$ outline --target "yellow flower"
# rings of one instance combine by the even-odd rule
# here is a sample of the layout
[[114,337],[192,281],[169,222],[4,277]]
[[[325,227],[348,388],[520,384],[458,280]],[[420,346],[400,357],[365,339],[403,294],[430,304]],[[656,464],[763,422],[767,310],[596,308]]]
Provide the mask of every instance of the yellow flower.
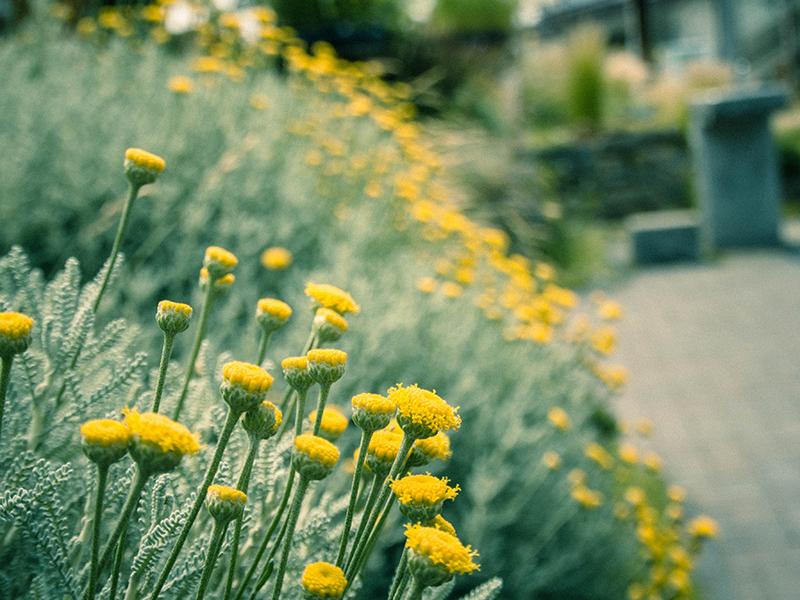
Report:
[[0,356],[5,357],[9,357],[24,352],[29,347],[31,340],[30,334],[34,324],[34,320],[25,314],[17,312],[0,312]]
[[261,439],[267,439],[273,436],[281,426],[283,419],[282,411],[276,405],[269,401],[263,400],[259,405],[245,413],[242,422],[242,426],[248,433]]
[[644,437],[650,437],[653,432],[654,426],[652,421],[648,419],[642,419],[636,424],[636,429],[639,434]]
[[218,279],[230,273],[238,265],[238,259],[233,253],[221,247],[215,246],[209,246],[205,252],[203,264],[213,278]]
[[176,76],[169,79],[168,84],[168,88],[171,92],[184,95],[189,94],[194,90],[194,83],[189,77],[183,76]]
[[234,502],[244,504],[247,502],[247,496],[244,492],[232,487],[217,484],[213,484],[208,487],[207,495],[215,496],[221,500],[227,502]]
[[213,518],[219,522],[226,523],[235,518],[239,518],[243,513],[247,500],[247,496],[244,492],[232,487],[217,484],[213,484],[208,487],[205,502],[206,506]]
[[232,361],[224,364],[222,373],[223,379],[231,385],[238,387],[247,392],[256,393],[263,393],[269,390],[273,383],[273,377],[263,369],[256,365],[240,361]]
[[423,293],[429,294],[433,293],[436,289],[437,283],[435,279],[431,277],[422,277],[416,281],[416,286],[419,291]]
[[457,283],[449,281],[447,281],[442,284],[441,289],[442,294],[447,298],[453,299],[459,297],[463,294],[463,287]]
[[548,469],[552,470],[556,470],[560,467],[561,463],[561,458],[558,452],[552,451],[548,451],[544,453],[542,458],[542,462]]
[[678,485],[673,484],[668,487],[667,491],[667,495],[669,499],[673,502],[680,503],[684,501],[686,497],[686,490],[682,487]]
[[437,505],[446,500],[454,500],[460,490],[460,486],[451,487],[447,478],[440,478],[427,474],[415,474],[394,480],[391,484],[391,488],[398,500],[402,504],[418,504]]
[[456,430],[460,427],[461,419],[457,413],[458,409],[451,406],[434,392],[421,388],[415,384],[407,387],[399,384],[389,390],[388,396],[398,407],[398,422],[405,433],[416,439],[421,439],[434,436],[441,431]]
[[616,334],[613,328],[609,327],[603,327],[596,330],[592,335],[591,342],[594,349],[598,352],[604,355],[610,355],[614,350],[616,346]]
[[348,330],[349,326],[347,320],[335,311],[324,307],[321,307],[316,310],[314,321],[314,325],[316,328],[320,343],[327,343],[336,341]]
[[662,461],[661,457],[657,454],[653,452],[646,452],[643,458],[643,463],[646,467],[655,472],[660,472],[662,467]]
[[708,539],[717,537],[719,533],[719,526],[715,520],[705,515],[701,515],[690,522],[687,527],[689,534],[693,537],[700,539]]
[[439,530],[449,534],[453,536],[457,535],[456,531],[453,525],[438,513],[432,520],[429,525]]
[[157,307],[156,320],[159,326],[165,333],[174,335],[186,330],[189,326],[191,317],[193,310],[190,305],[167,300],[163,300],[158,303]]
[[598,491],[592,490],[582,485],[577,485],[572,489],[571,494],[572,498],[584,508],[591,509],[601,506],[603,501],[603,495]]
[[402,440],[402,434],[394,431],[380,430],[375,432],[370,440],[365,461],[370,470],[377,474],[387,474],[399,451]]
[[341,597],[347,586],[347,581],[341,568],[326,562],[317,562],[305,566],[301,580],[301,584],[305,592],[311,595],[315,598],[324,599],[337,599]]
[[606,470],[610,469],[614,463],[613,457],[599,444],[595,442],[592,442],[586,447],[585,452],[586,457],[592,460],[602,468]]
[[629,464],[635,464],[638,462],[639,458],[638,452],[634,446],[628,443],[624,443],[619,447],[618,454],[621,460]]
[[121,459],[127,451],[128,446],[131,439],[131,431],[125,424],[109,419],[94,419],[86,422],[79,427],[82,439],[82,448],[87,458],[100,465],[109,465]]
[[643,504],[646,499],[646,495],[643,489],[637,486],[632,486],[627,488],[624,494],[624,497],[627,502],[634,506],[639,506]]
[[395,402],[388,398],[379,394],[367,393],[363,393],[352,396],[351,403],[354,410],[360,410],[370,414],[381,415],[387,415],[390,417],[395,413],[396,407]]
[[140,413],[135,409],[125,408],[123,412],[125,425],[130,429],[131,435],[130,453],[140,466],[153,472],[166,472],[178,465],[183,456],[194,454],[199,451],[201,447],[196,434],[192,434],[185,426],[163,415],[152,413]]
[[547,418],[553,426],[562,431],[567,431],[571,426],[571,421],[566,411],[559,407],[553,407],[548,412]]
[[301,391],[306,391],[314,382],[308,371],[308,359],[304,356],[288,357],[281,361],[281,366],[285,377],[290,386],[296,390]]
[[472,560],[478,555],[470,546],[464,546],[456,536],[432,527],[428,527],[417,524],[407,527],[405,531],[406,545],[414,554],[425,559],[434,566],[439,567],[448,575],[467,574],[479,569],[479,565]]
[[268,247],[261,255],[261,263],[263,267],[269,270],[285,270],[293,263],[293,255],[288,249],[281,247]]
[[262,298],[257,301],[256,319],[261,326],[270,332],[279,328],[285,324],[293,314],[292,308],[286,303],[280,300],[272,298]]
[[[349,424],[349,420],[339,409],[334,406],[326,406],[323,411],[320,427],[320,435],[333,442],[337,440],[344,432]],[[313,409],[309,415],[309,420],[312,425],[316,422],[317,414],[317,410]]]
[[163,158],[147,151],[136,148],[130,148],[125,151],[124,167],[126,175],[134,186],[139,186],[154,182],[159,174],[165,169],[166,164]]
[[[231,287],[235,281],[235,277],[231,272],[214,280],[213,285],[215,290],[219,291],[223,291]],[[200,284],[201,288],[205,289],[205,286],[208,285],[209,279],[209,272],[206,267],[202,267],[200,271]]]
[[302,434],[295,437],[294,444],[295,451],[293,455],[293,463],[298,472],[304,477],[315,480],[322,479],[328,475],[339,460],[340,454],[338,448],[324,438],[310,434]]
[[611,321],[619,320],[622,316],[622,308],[620,304],[611,300],[605,300],[599,305],[597,312],[601,319]]
[[332,285],[309,282],[306,284],[305,293],[308,296],[319,306],[331,309],[341,314],[353,313],[356,314],[360,312],[360,307],[348,293]]
[[427,464],[433,460],[448,460],[452,455],[451,445],[449,437],[442,431],[431,437],[417,440],[414,443],[409,461],[409,466],[421,466]]

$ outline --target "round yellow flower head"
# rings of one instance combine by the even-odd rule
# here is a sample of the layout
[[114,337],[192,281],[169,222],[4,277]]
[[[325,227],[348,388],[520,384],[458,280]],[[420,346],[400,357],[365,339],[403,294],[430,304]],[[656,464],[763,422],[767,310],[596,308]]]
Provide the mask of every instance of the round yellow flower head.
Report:
[[456,430],[460,427],[461,419],[457,414],[457,409],[451,406],[434,392],[413,385],[406,387],[398,385],[389,390],[388,397],[397,404],[398,409],[397,422],[405,433],[415,439],[422,439],[432,437],[441,431]]
[[31,331],[34,325],[34,320],[25,314],[17,312],[0,312],[0,357],[7,358],[25,352],[31,343]]
[[213,484],[208,487],[205,501],[205,505],[209,512],[216,521],[222,523],[227,523],[240,517],[243,513],[247,500],[247,496],[244,492],[232,487],[217,484]]
[[160,328],[168,335],[175,335],[186,330],[189,326],[193,310],[190,305],[166,300],[161,300],[157,306],[156,321]]
[[293,464],[298,473],[303,477],[310,480],[322,480],[330,474],[338,461],[340,454],[338,448],[324,438],[310,434],[302,434],[294,438],[294,451],[292,457]]
[[[230,288],[235,282],[235,275],[228,273],[222,277],[215,279],[212,284],[215,292],[224,292],[230,289]],[[209,284],[209,271],[205,266],[200,269],[199,282],[201,289],[205,290],[207,285]]]
[[[335,442],[344,432],[349,424],[349,420],[339,409],[334,406],[328,406],[324,408],[320,426],[319,435],[331,442]],[[313,409],[309,415],[309,420],[312,425],[315,423],[317,416],[317,410]]]
[[305,392],[314,382],[308,370],[308,359],[304,356],[297,357],[288,357],[282,360],[281,365],[284,376],[291,387],[299,392]]
[[348,324],[347,320],[335,311],[324,307],[317,308],[314,320],[314,326],[317,330],[320,342],[325,343],[336,341],[348,330]]
[[314,381],[323,385],[330,385],[341,378],[344,374],[347,358],[347,354],[341,350],[333,349],[314,349],[307,352],[308,366],[308,370],[311,377]]
[[688,525],[688,531],[691,536],[698,539],[709,539],[717,537],[719,533],[719,527],[716,521],[710,517],[705,515],[702,515],[692,520]]
[[179,94],[189,94],[193,91],[194,87],[193,81],[189,77],[183,76],[174,76],[168,82],[168,89],[174,93]]
[[248,411],[258,406],[265,398],[273,383],[273,377],[263,369],[256,365],[240,361],[233,361],[225,364],[222,371],[223,378],[220,389],[223,399],[234,411],[241,412]]
[[365,463],[369,470],[379,476],[385,476],[389,471],[399,451],[402,440],[402,433],[384,430],[379,430],[374,433],[370,441],[365,459]]
[[159,174],[165,169],[166,164],[163,158],[144,150],[136,148],[128,148],[125,153],[124,165],[125,173],[132,185],[136,186],[140,186],[154,182]]
[[261,263],[263,267],[269,270],[284,270],[291,266],[293,259],[293,255],[288,249],[281,247],[269,247],[261,255]]
[[409,467],[417,467],[426,465],[435,460],[448,460],[452,455],[452,453],[449,436],[443,432],[440,432],[429,438],[419,439],[413,444],[408,464]]
[[559,453],[551,450],[544,453],[542,457],[542,462],[549,470],[553,471],[558,469],[561,465],[561,457]]
[[216,246],[209,246],[205,252],[203,264],[212,278],[219,279],[232,272],[238,263],[237,257],[229,251],[223,248]]
[[293,312],[291,307],[286,303],[280,300],[272,298],[262,298],[257,301],[256,320],[267,333],[273,332],[283,326],[289,319]]
[[276,434],[282,423],[283,416],[281,410],[270,401],[264,400],[254,408],[246,412],[242,421],[242,425],[246,432],[252,436],[265,440]]
[[386,397],[378,394],[368,393],[363,393],[357,395],[352,398],[351,402],[353,410],[352,417],[355,424],[363,430],[367,432],[374,432],[387,426],[394,415],[396,411],[396,405],[393,401]]
[[585,456],[594,462],[604,470],[608,470],[612,468],[614,464],[614,459],[608,451],[602,446],[596,442],[590,442],[585,449]]
[[304,593],[305,600],[324,600],[341,598],[347,586],[347,581],[341,568],[332,564],[325,562],[316,562],[306,566],[301,579],[301,583]]
[[418,522],[429,522],[437,515],[441,513],[443,502],[447,500],[454,500],[460,490],[459,486],[452,487],[448,485],[448,479],[435,477],[429,474],[418,474],[416,475],[408,475],[391,483],[391,488],[398,500],[401,513],[413,523]]
[[93,462],[99,465],[107,466],[121,459],[127,452],[131,437],[131,430],[124,424],[111,419],[95,419],[83,423],[80,427],[82,442],[82,449],[85,455]]
[[348,313],[352,313],[356,314],[360,312],[360,307],[348,293],[341,289],[329,284],[318,284],[310,282],[306,284],[305,294],[312,299],[316,307],[322,307],[331,309],[343,315]]
[[579,484],[574,487],[571,492],[572,498],[585,509],[593,509],[602,505],[603,501],[603,496],[600,492],[589,488],[582,484]]
[[551,424],[558,429],[562,431],[566,431],[571,428],[571,423],[568,413],[559,407],[554,407],[549,410],[547,417]]
[[149,412],[140,414],[136,409],[123,409],[125,423],[131,432],[130,454],[142,469],[154,473],[168,472],[175,468],[180,462],[183,456],[193,454],[199,451],[201,447],[196,434],[192,434],[185,426],[163,415]]
[[405,535],[407,539],[406,547],[410,552],[408,566],[413,576],[426,587],[435,587],[450,580],[455,574],[467,574],[479,569],[479,565],[472,560],[478,555],[470,546],[464,546],[457,537],[433,527],[428,527],[417,524],[406,527]]

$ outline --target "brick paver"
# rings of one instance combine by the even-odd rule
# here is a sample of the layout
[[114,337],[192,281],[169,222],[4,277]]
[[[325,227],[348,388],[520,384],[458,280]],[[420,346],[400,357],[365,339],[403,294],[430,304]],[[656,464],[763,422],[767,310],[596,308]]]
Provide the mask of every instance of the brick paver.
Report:
[[620,359],[630,370],[630,383],[618,406],[623,419],[650,418],[657,424],[651,445],[664,456],[668,478],[687,487],[694,509],[713,515],[721,524],[721,539],[709,544],[699,567],[698,578],[709,600],[797,600],[800,596],[800,256],[786,251],[731,254],[714,263],[659,268],[637,272],[613,293],[626,309],[620,328]]

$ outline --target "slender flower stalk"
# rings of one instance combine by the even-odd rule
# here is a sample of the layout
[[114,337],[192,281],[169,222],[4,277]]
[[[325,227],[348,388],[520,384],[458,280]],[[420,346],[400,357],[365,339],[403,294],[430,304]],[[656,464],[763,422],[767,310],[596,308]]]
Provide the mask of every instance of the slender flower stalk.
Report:
[[167,370],[172,351],[175,336],[188,328],[192,312],[190,305],[163,300],[157,305],[156,320],[163,333],[163,343],[157,382],[151,412],[158,413],[163,392]]
[[195,598],[197,600],[201,600],[204,598],[216,561],[222,541],[225,528],[225,525],[215,522],[213,529],[211,538],[203,569],[199,586]]
[[330,390],[330,385],[321,384],[319,388],[315,417],[312,429],[313,434],[315,435],[319,434],[325,407],[326,405]]
[[284,541],[283,551],[280,562],[278,566],[277,576],[272,596],[272,600],[279,600],[291,548],[292,540],[303,499],[308,488],[309,480],[301,476],[293,500],[286,522],[287,529]]
[[182,388],[178,400],[177,404],[172,416],[173,420],[178,420],[182,411],[188,392],[190,383],[194,375],[195,366],[203,340],[205,339],[209,317],[216,298],[216,291],[214,285],[208,283],[206,289],[198,326],[196,331],[194,340],[187,365]]
[[338,551],[336,562],[336,566],[343,567],[347,544],[355,510],[356,501],[358,497],[360,484],[364,462],[372,435],[372,432],[362,431],[358,455],[355,462],[354,473],[351,486],[350,497]]
[[376,474],[373,479],[369,494],[364,508],[362,512],[362,515],[346,564],[345,572],[350,571],[358,550],[363,540],[371,514],[380,495],[384,481],[384,477]]
[[13,356],[3,356],[0,360],[0,435],[2,432],[2,428],[5,402],[10,379],[11,370],[13,361]]
[[246,493],[238,489],[220,485],[211,485],[208,490],[205,500],[206,507],[213,518],[215,522],[200,582],[196,596],[196,600],[202,600],[205,595],[219,552],[226,529],[231,520],[241,519],[247,499]]
[[395,600],[396,598],[400,598],[406,586],[408,573],[407,572],[407,566],[408,556],[407,549],[404,548],[394,576],[391,585],[387,600]]
[[31,331],[34,325],[34,320],[22,313],[14,312],[0,312],[0,434],[2,430],[2,424],[7,392],[10,381],[11,370],[14,357],[26,351],[31,343]]
[[119,582],[122,562],[124,556],[127,532],[127,525],[121,534],[115,553],[111,577],[109,598],[116,598],[116,594]]
[[106,485],[109,466],[107,465],[97,464],[97,486],[95,498],[94,512],[92,529],[91,556],[89,579],[86,595],[90,600],[94,598],[98,573],[97,572],[99,553],[99,540],[101,529],[101,524],[103,501]]
[[261,365],[265,358],[268,344],[272,334],[286,324],[293,312],[291,307],[283,301],[272,298],[262,298],[257,302],[256,313],[256,320],[261,329],[261,336],[259,345],[258,356],[256,364]]
[[272,335],[272,331],[261,331],[258,350],[256,364],[260,365],[264,362],[268,348],[270,339]]
[[118,543],[127,527],[130,516],[138,502],[151,473],[142,469],[138,464],[130,488],[130,489],[116,526],[107,542],[99,563],[99,571],[102,571],[109,562],[113,553],[116,549]]
[[167,370],[172,351],[175,336],[164,332],[162,349],[159,367],[159,372],[153,402],[151,408],[151,412],[158,413],[159,411],[161,398],[163,393]]

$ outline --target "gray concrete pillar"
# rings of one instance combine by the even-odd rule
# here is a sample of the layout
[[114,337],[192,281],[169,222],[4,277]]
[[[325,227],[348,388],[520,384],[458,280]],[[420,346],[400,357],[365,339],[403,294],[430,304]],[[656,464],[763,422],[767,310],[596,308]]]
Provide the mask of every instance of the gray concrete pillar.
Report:
[[769,124],[770,114],[786,103],[786,92],[777,86],[712,93],[696,98],[691,107],[690,141],[693,157],[695,179],[704,237],[713,248],[776,245],[779,240],[780,208],[780,184],[775,145]]

